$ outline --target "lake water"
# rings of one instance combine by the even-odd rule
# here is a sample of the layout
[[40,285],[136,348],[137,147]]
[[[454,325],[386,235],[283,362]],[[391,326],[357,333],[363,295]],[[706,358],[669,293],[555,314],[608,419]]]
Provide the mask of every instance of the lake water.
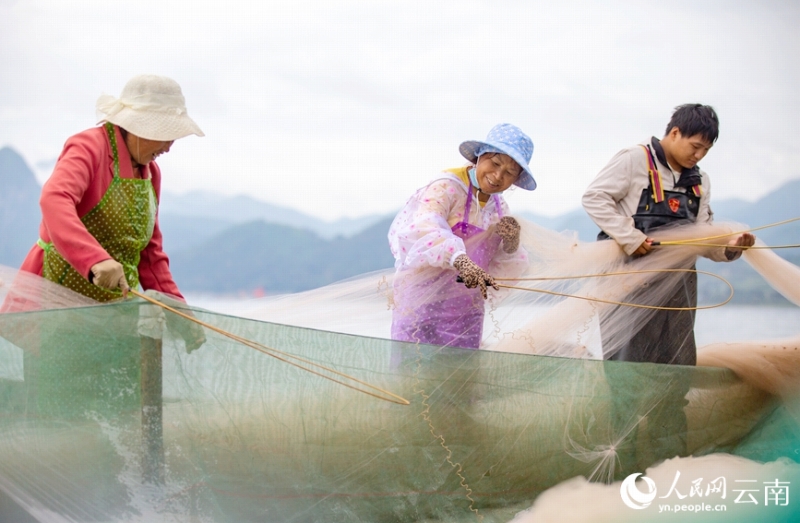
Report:
[[[713,342],[730,342],[782,338],[800,334],[800,307],[785,307],[742,305],[727,305],[722,307],[697,311],[695,334],[698,347]],[[190,295],[186,297],[190,304],[225,314],[237,315],[242,311],[255,306],[258,300],[252,300],[204,295]]]
[[712,342],[756,340],[770,338],[783,338],[800,334],[800,308],[794,307],[725,306],[715,309],[697,311],[695,332],[698,346]]

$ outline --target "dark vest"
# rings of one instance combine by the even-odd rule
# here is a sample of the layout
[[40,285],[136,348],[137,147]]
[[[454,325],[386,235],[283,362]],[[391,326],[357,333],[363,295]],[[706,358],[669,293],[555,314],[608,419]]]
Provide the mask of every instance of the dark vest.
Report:
[[[646,234],[659,227],[671,224],[692,223],[696,221],[702,195],[700,184],[699,171],[697,167],[682,173],[680,182],[686,178],[692,185],[687,185],[686,192],[671,190],[664,190],[651,146],[641,145],[647,157],[650,182],[647,188],[643,189],[636,213],[632,217],[636,228]],[[660,160],[663,153],[660,149],[660,143],[654,138],[652,143]],[[597,240],[610,239],[607,234],[602,231],[598,234]],[[664,158],[663,163],[667,164]]]

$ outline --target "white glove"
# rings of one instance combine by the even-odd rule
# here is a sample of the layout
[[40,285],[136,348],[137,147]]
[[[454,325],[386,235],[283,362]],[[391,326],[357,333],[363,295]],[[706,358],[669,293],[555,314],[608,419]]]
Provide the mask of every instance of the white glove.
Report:
[[97,286],[112,290],[118,289],[123,290],[126,294],[129,287],[125,277],[123,267],[120,263],[113,259],[108,259],[91,266],[91,272],[93,276],[92,282]]

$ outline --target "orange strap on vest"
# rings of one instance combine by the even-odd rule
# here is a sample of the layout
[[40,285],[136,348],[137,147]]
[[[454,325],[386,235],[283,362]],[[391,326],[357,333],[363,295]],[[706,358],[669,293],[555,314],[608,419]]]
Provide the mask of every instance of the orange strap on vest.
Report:
[[[660,174],[657,168],[650,152],[646,146],[640,145],[643,148],[647,158],[648,164],[648,174],[650,178],[650,182],[653,192],[653,199],[655,203],[663,202],[665,198],[663,187],[661,183]],[[700,185],[695,185],[690,187],[695,197],[700,197],[702,193]]]

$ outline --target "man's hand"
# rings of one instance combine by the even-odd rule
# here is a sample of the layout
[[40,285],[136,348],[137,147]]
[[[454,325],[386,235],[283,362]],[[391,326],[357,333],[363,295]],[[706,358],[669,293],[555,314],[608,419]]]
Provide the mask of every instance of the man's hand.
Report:
[[739,258],[745,249],[754,245],[755,241],[755,236],[750,233],[744,233],[730,241],[725,249],[725,256],[729,261],[733,261]]
[[651,252],[652,248],[652,244],[653,240],[648,237],[634,252],[633,255],[643,256]]

